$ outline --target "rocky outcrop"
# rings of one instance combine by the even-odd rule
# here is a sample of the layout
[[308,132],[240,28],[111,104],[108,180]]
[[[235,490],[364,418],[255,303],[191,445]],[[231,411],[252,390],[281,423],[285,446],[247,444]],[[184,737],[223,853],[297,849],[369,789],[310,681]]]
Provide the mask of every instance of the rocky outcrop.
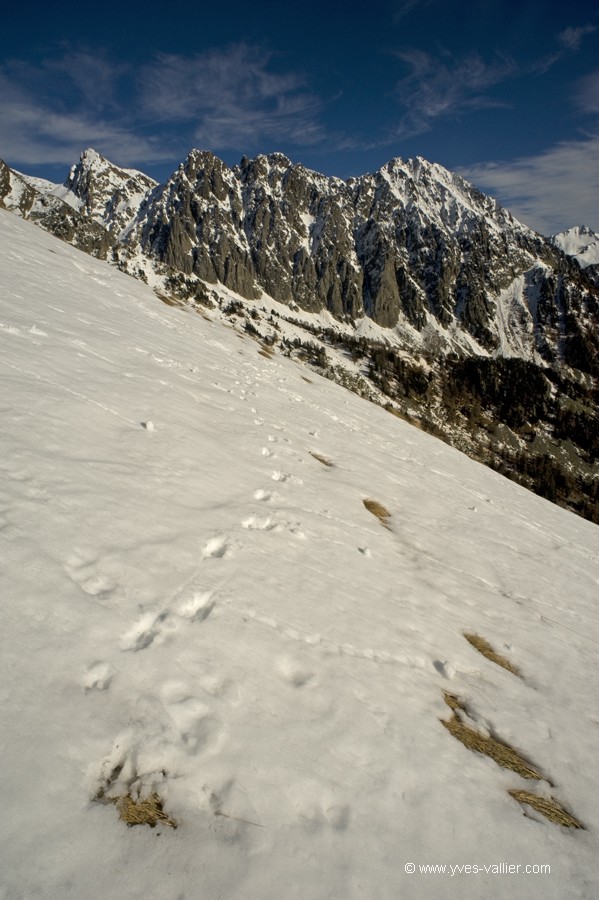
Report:
[[49,192],[43,192],[37,189],[22,176],[9,168],[4,162],[0,160],[0,206],[36,223],[51,233],[90,255],[103,259],[107,258],[113,243],[112,237],[103,225],[92,220]]
[[83,152],[78,163],[72,167],[59,195],[82,214],[108,229],[116,238],[123,237],[126,230],[158,183],[137,170],[119,168],[92,149]]

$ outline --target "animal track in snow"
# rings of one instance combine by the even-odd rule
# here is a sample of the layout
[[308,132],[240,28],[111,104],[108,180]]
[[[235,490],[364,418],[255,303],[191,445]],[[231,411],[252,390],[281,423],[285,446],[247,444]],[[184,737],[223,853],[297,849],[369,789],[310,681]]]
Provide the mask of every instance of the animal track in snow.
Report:
[[158,637],[163,635],[166,630],[171,630],[167,625],[169,615],[168,611],[164,611],[157,615],[150,613],[144,614],[125,635],[121,638],[121,648],[126,651],[138,652],[150,646]]
[[89,576],[81,580],[73,578],[87,595],[100,597],[109,594],[116,588],[116,583],[110,577],[97,573]]
[[298,484],[303,484],[303,480],[299,478],[288,473],[285,473],[278,470],[274,470],[271,476],[272,480],[279,482],[290,482]]
[[208,541],[202,552],[202,556],[204,559],[213,558],[223,558],[231,555],[231,548],[225,536],[215,536]]
[[[94,799],[102,803],[116,803],[124,797],[132,797],[134,803],[139,799],[150,796],[151,792],[160,791],[164,785],[167,775],[159,760],[163,751],[163,741],[156,748],[156,737],[144,735],[143,740],[131,730],[118,736],[109,755],[105,757],[100,767],[99,777],[95,781]],[[139,758],[139,750],[142,745],[145,764],[141,769]],[[156,766],[151,768],[150,760],[157,760]],[[169,820],[166,816],[161,816],[160,820]],[[171,819],[168,824],[176,825]],[[148,744],[151,749],[148,753]]]
[[208,705],[196,697],[184,682],[171,681],[165,684],[161,691],[161,698],[166,712],[175,726],[179,738],[186,752],[194,754],[200,752],[217,752],[221,749],[224,739],[224,732],[221,722]]
[[104,691],[108,689],[113,677],[113,671],[107,663],[99,661],[89,666],[82,679],[82,684],[86,693],[92,690]]
[[192,590],[191,595],[182,601],[179,606],[177,612],[178,615],[193,622],[198,621],[203,621],[210,615],[216,602],[212,600],[212,591],[204,591]]
[[313,673],[300,664],[298,661],[287,655],[276,658],[275,662],[276,670],[283,680],[295,687],[301,687],[309,683],[313,678]]
[[241,524],[244,529],[253,530],[260,530],[269,531],[274,529],[278,526],[268,517],[262,519],[255,516],[250,516],[243,520]]
[[117,586],[116,582],[108,576],[96,571],[95,566],[97,559],[95,555],[78,550],[74,550],[65,560],[64,569],[69,578],[90,596],[100,598],[111,593]]
[[[255,609],[251,608],[246,611],[247,619],[279,632],[291,640],[300,643],[316,648],[324,655],[331,656],[342,656],[358,659],[377,664],[398,665],[430,671],[431,660],[423,655],[410,656],[366,647],[361,647],[348,643],[339,643],[318,633],[301,632],[297,629],[286,626],[272,617],[260,615]],[[279,661],[289,659],[282,656],[277,663],[281,675],[289,680],[293,677],[293,663],[282,662],[279,667]]]
[[202,591],[191,586],[184,589],[179,595],[179,602],[176,609],[166,609],[159,613],[149,612],[141,616],[129,631],[124,634],[121,640],[121,650],[137,652],[146,649],[158,640],[161,644],[167,636],[175,632],[184,622],[191,623],[203,621],[209,617],[216,603],[212,598],[212,591]]
[[292,784],[286,791],[288,801],[308,831],[314,831],[326,826],[339,831],[345,830],[349,824],[351,816],[351,807],[347,804],[339,803],[334,790],[328,786],[311,779]]
[[253,495],[254,499],[260,501],[267,502],[276,498],[277,497],[276,493],[261,489],[257,489]]

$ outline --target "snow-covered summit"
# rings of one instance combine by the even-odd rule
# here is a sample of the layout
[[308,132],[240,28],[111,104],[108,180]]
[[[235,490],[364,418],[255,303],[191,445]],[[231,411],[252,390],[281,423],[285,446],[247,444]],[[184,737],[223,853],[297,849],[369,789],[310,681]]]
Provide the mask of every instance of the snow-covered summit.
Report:
[[89,148],[81,154],[79,162],[72,167],[64,184],[65,199],[69,198],[70,202],[94,221],[102,224],[118,237],[128,226],[137,213],[144,200],[158,183],[137,170],[115,166],[95,150]]
[[407,213],[418,212],[424,222],[455,233],[466,232],[476,229],[483,217],[492,230],[516,229],[524,233],[530,233],[530,229],[518,221],[494,199],[481,193],[478,189],[459,174],[450,171],[439,164],[430,162],[421,157],[407,158],[396,157],[375,172],[365,176],[349,179],[348,183],[362,193],[364,184],[372,184],[375,188],[374,198],[379,203],[382,182],[387,182],[393,202]]
[[588,227],[584,226],[575,226],[567,230],[551,236],[550,240],[565,253],[576,258],[582,267],[593,265],[599,265],[599,235]]
[[[198,312],[161,305],[149,288],[0,209],[0,360],[5,388],[0,435],[0,589],[3,601],[0,727],[4,781],[0,827],[0,897],[7,898],[111,900],[182,897],[236,900],[387,900],[450,897],[594,900],[599,890],[597,730],[598,528],[526,491],[288,358],[270,358],[259,344],[219,320],[217,310]],[[162,814],[156,825],[127,828],[119,813],[130,821],[144,802]],[[485,640],[512,665],[511,672],[482,654]]]

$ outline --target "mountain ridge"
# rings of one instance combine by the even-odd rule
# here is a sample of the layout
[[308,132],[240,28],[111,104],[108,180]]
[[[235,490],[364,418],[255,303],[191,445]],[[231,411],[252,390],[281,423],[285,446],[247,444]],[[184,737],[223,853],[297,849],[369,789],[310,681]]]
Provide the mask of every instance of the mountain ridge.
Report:
[[[555,304],[561,302],[555,280],[542,274],[543,267],[577,281],[574,266],[553,242],[542,238],[460,176],[420,157],[410,160],[395,158],[373,173],[344,180],[318,174],[280,154],[260,155],[230,169],[211,151],[193,150],[163,186],[135,170],[116,167],[90,148],[71,169],[63,187],[61,199],[111,233],[123,256],[142,256],[212,284],[219,281],[248,299],[256,299],[264,292],[283,303],[296,303],[309,313],[326,307],[336,318],[368,316],[384,328],[415,328],[418,333],[428,324],[453,331],[458,338],[474,339],[482,352],[509,348],[511,341],[498,313],[501,293],[536,268],[535,282],[543,281]],[[552,335],[525,289],[511,296],[515,315],[526,324],[512,353],[531,356],[536,352],[551,361],[568,335]],[[583,303],[587,287],[576,289],[574,303]],[[57,188],[45,194],[61,195]]]

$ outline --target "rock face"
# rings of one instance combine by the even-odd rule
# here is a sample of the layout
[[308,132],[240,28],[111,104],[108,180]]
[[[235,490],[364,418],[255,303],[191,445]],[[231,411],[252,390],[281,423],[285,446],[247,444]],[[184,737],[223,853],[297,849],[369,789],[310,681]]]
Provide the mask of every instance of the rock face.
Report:
[[46,182],[45,184],[36,179],[29,179],[13,171],[0,159],[0,207],[7,209],[35,222],[51,233],[89,254],[105,260],[112,245],[111,236],[102,223],[94,221],[51,192],[56,186]]
[[127,240],[138,244],[143,253],[178,270],[210,282],[219,281],[246,298],[256,298],[264,292],[280,302],[298,305],[310,313],[326,309],[335,317],[357,319],[367,315],[383,328],[403,327],[419,333],[431,325],[446,334],[462,335],[461,346],[469,341],[481,349],[532,358],[539,353],[550,361],[573,338],[568,320],[576,317],[579,343],[595,320],[597,298],[590,279],[581,282],[578,266],[551,243],[516,221],[511,214],[457,175],[421,159],[394,160],[378,171],[346,182],[314,173],[278,154],[243,160],[232,170],[210,152],[193,151],[165,185],[154,190],[129,229]]
[[146,198],[157,185],[154,180],[135,170],[118,168],[95,151],[88,149],[82,154],[78,163],[72,167],[59,195],[85,216],[105,227],[117,238],[122,238],[128,226],[139,211]]
[[23,182],[17,205],[22,215],[39,216],[41,224],[85,244],[97,245],[95,252],[105,254],[112,243],[121,248],[121,259],[144,259],[210,283],[219,282],[250,300],[266,294],[284,304],[295,304],[309,312],[329,311],[335,318],[355,321],[367,316],[383,328],[397,329],[416,348],[427,333],[436,332],[443,346],[466,352],[481,352],[565,362],[592,371],[597,350],[599,294],[595,278],[562,250],[558,240],[547,240],[515,220],[512,215],[459,176],[422,159],[394,159],[377,172],[344,181],[314,173],[278,154],[247,159],[231,169],[211,152],[193,150],[163,186],[135,170],[120,169],[90,149],[71,170],[64,186],[41,190],[5,168],[0,171],[0,197],[15,197],[15,177]]

